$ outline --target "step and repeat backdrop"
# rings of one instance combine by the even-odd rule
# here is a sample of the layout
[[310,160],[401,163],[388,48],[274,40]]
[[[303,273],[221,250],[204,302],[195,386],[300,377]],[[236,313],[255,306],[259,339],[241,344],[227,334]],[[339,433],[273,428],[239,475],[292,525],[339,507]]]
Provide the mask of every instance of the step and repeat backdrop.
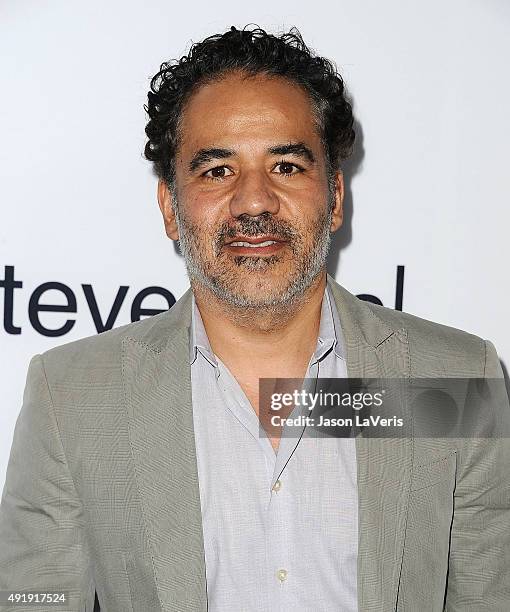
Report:
[[127,1],[4,0],[0,5],[0,59],[2,82],[0,93],[0,321],[0,489],[4,481],[15,422],[21,406],[27,368],[31,356],[55,346],[154,314],[171,306],[189,287],[184,264],[174,244],[166,238],[156,198],[156,179],[143,156],[146,96],[150,79],[162,61],[179,57],[204,36],[252,23],[277,33],[296,25],[309,46],[336,62],[347,84],[356,114],[357,143],[352,159],[345,165],[346,193],[344,226],[334,238],[328,271],[352,293],[493,340],[503,363],[510,360],[509,302],[510,142],[508,59],[510,52],[510,7],[506,0],[355,1],[276,2],[213,2]]

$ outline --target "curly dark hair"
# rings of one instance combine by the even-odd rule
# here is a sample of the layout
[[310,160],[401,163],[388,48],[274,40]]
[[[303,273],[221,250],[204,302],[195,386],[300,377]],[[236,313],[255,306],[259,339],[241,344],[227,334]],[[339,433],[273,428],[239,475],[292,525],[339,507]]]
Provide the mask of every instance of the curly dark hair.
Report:
[[332,62],[323,57],[317,56],[307,47],[296,27],[278,37],[258,28],[239,30],[233,26],[224,33],[210,36],[192,45],[188,54],[179,59],[163,63],[158,73],[152,78],[147,103],[144,107],[150,118],[145,129],[148,140],[145,147],[145,157],[153,163],[156,174],[170,185],[174,182],[174,158],[179,142],[179,122],[184,106],[191,96],[201,85],[220,79],[230,72],[241,71],[249,75],[261,74],[286,78],[304,88],[310,97],[314,114],[324,147],[330,180],[341,161],[349,156],[353,147],[355,137],[351,104],[347,100],[343,81]]

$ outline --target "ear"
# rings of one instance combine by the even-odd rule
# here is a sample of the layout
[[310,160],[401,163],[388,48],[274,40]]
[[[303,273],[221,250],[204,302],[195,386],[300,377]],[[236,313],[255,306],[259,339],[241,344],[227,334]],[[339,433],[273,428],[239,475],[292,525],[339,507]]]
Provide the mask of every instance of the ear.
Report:
[[166,182],[160,179],[158,182],[157,195],[159,207],[163,216],[166,233],[169,238],[176,241],[180,239],[179,238],[175,215],[172,204],[173,195]]
[[341,226],[343,222],[343,211],[344,189],[344,185],[343,174],[341,171],[337,171],[335,175],[335,202],[334,207],[332,213],[332,218],[331,222],[330,231],[333,232],[337,231]]

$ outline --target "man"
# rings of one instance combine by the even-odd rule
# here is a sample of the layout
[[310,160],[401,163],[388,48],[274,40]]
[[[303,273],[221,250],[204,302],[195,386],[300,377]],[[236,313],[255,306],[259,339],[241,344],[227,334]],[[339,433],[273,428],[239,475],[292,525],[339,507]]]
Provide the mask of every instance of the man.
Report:
[[494,345],[478,337],[357,299],[325,273],[330,234],[342,225],[343,178],[339,163],[350,154],[354,138],[351,108],[345,98],[342,80],[328,60],[312,55],[295,31],[277,38],[260,30],[232,30],[195,44],[186,58],[162,66],[149,93],[146,156],[153,161],[159,178],[158,199],[168,236],[179,241],[192,286],[169,312],[37,355],[30,364],[23,406],[16,427],[0,514],[0,589],[66,591],[70,597],[66,610],[90,610],[96,591],[102,609],[109,611],[306,611],[505,611],[510,609],[508,440],[463,440],[284,437],[259,433],[259,378],[426,377],[502,377]]

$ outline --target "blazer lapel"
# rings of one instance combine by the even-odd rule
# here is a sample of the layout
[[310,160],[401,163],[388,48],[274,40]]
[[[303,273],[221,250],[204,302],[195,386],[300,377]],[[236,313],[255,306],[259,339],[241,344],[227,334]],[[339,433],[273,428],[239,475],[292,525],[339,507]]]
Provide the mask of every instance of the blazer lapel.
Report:
[[[413,438],[393,438],[383,439],[369,438],[359,435],[356,439],[359,509],[358,582],[359,612],[395,611],[403,552],[413,450]],[[376,317],[370,307],[353,296],[328,276],[328,280],[337,305],[345,344],[348,375],[352,378],[410,378],[410,364],[407,334],[404,328],[393,328]]]
[[206,611],[206,586],[201,514],[193,427],[189,354],[189,331],[191,308],[191,291],[189,290],[170,310],[162,315],[146,339],[126,338],[123,342],[123,373],[129,424],[130,441],[135,468],[135,476],[141,502],[158,593],[163,611],[179,610],[197,612]]

